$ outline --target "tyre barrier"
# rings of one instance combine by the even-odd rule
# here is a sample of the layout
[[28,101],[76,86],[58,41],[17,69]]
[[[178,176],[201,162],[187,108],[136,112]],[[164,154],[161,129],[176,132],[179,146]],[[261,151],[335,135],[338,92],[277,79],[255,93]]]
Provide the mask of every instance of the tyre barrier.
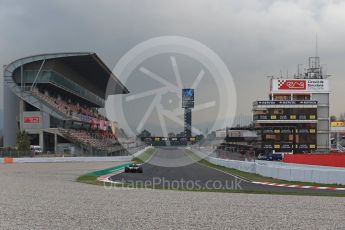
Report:
[[11,157],[7,157],[3,158],[3,163],[6,164],[12,164],[13,162],[13,158]]
[[13,159],[12,157],[3,157],[5,158],[0,158],[0,164],[12,164],[14,160]]

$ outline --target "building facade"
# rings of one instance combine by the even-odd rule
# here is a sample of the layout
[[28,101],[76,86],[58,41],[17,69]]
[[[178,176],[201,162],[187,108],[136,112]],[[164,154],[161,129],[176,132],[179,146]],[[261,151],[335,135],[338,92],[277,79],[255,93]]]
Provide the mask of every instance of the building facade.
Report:
[[119,94],[128,93],[127,89],[112,73],[96,54],[80,52],[81,53],[57,53],[37,55],[19,59],[5,66],[4,71],[4,147],[16,147],[16,132],[25,131],[30,135],[31,145],[40,146],[43,151],[60,152],[66,149],[73,150],[77,149],[90,153],[97,151],[101,151],[106,153],[115,152],[121,148],[116,137],[116,130],[117,124],[109,120],[98,111],[105,106],[107,84],[114,85],[112,94]]
[[309,60],[309,68],[302,74],[295,75],[293,79],[276,78],[272,77],[270,83],[269,100],[263,101],[257,101],[253,103],[253,119],[255,127],[259,132],[261,147],[263,150],[279,152],[292,152],[296,153],[322,151],[323,152],[330,150],[330,105],[329,101],[330,89],[328,80],[323,72],[319,61],[319,57],[311,57]]

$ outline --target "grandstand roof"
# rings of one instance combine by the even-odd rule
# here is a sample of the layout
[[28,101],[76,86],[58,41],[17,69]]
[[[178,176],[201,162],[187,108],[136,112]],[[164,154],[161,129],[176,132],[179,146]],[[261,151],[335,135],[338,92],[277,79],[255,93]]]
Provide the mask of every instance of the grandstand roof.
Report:
[[5,67],[5,70],[13,73],[13,71],[23,65],[44,60],[48,61],[52,60],[56,60],[64,64],[84,78],[94,86],[103,90],[97,93],[99,97],[106,98],[106,89],[109,82],[111,86],[111,94],[124,94],[129,93],[129,91],[112,72],[98,56],[96,53],[88,52],[69,52],[67,53],[57,53],[41,54],[27,57],[19,59],[11,63]]

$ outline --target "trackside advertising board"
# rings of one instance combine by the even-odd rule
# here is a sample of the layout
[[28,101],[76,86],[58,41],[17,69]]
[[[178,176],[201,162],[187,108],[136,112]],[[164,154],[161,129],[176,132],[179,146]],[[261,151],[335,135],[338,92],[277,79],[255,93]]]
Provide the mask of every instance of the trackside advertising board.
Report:
[[292,92],[296,93],[301,92],[328,92],[329,90],[329,84],[328,80],[324,79],[272,79],[271,82],[271,91],[274,92]]

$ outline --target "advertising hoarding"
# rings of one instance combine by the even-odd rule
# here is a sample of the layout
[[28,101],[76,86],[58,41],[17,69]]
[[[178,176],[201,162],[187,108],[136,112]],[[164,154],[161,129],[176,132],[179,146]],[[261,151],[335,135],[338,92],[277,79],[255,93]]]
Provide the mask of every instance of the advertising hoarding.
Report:
[[24,119],[23,117],[24,123],[29,124],[39,124],[40,122],[40,117],[38,116],[32,116],[28,117],[24,117]]
[[272,79],[271,82],[271,91],[280,92],[288,91],[299,92],[325,92],[329,91],[329,85],[328,80],[324,79]]

